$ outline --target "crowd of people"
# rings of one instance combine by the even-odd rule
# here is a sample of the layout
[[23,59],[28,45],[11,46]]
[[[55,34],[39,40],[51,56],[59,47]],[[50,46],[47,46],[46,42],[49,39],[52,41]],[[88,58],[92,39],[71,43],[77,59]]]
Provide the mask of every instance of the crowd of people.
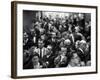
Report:
[[56,18],[52,19],[48,17],[45,16],[44,18],[36,19],[35,18],[32,22],[32,27],[28,30],[30,30],[29,32],[23,31],[23,69],[33,69],[46,68],[50,68],[71,67],[92,66],[91,65],[91,18],[90,20],[86,20],[85,18],[85,14],[81,14],[81,16],[77,15],[73,14],[69,16],[65,16],[64,18],[60,18],[58,15]]

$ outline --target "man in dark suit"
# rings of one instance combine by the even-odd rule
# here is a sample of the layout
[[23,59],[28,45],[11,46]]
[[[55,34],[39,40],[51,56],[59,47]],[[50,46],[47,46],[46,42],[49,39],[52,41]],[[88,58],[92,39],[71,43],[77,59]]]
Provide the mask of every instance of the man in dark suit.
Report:
[[66,55],[67,53],[67,48],[63,47],[62,46],[61,51],[60,50],[58,54],[55,58],[54,61],[55,67],[66,67],[68,63],[67,62],[68,59]]
[[40,32],[37,28],[36,25],[34,26],[35,28],[30,29],[29,38],[33,43],[34,46],[37,46],[38,42],[38,40],[40,37]]
[[54,66],[54,58],[52,50],[52,46],[50,45],[48,45],[47,48],[47,54],[45,55],[44,56],[42,60],[45,65],[44,67],[51,68],[55,67]]
[[54,54],[55,52],[55,50],[56,52],[59,48],[58,44],[59,46],[59,44],[57,40],[57,36],[55,32],[52,32],[51,35],[50,39],[48,40],[48,44],[52,45],[52,50]]
[[32,40],[30,40],[29,35],[25,32],[24,31],[23,38],[23,48],[24,50],[28,50],[30,48],[34,45]]
[[44,47],[44,42],[43,41],[39,39],[38,42],[38,46],[35,50],[35,52],[37,52],[39,56],[39,57],[42,61],[43,56],[46,55],[46,47]]

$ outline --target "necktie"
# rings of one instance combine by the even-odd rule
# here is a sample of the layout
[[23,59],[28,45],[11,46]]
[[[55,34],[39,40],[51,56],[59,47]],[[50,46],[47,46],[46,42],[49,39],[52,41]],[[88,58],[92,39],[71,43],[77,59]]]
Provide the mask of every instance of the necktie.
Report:
[[40,49],[40,58],[42,58],[42,49]]

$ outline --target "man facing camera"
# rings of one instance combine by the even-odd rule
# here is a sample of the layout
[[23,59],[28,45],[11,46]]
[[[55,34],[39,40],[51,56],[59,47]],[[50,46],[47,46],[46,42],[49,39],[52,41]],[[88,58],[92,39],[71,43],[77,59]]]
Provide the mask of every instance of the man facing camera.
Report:
[[39,55],[38,54],[34,54],[32,58],[32,66],[34,69],[38,69],[42,68],[41,62],[39,60]]
[[58,56],[54,59],[54,63],[56,68],[59,67],[66,67],[67,65],[67,59],[68,59],[66,55],[66,53],[67,49],[63,47],[62,46],[61,51],[60,50]]
[[47,54],[45,55],[44,56],[42,60],[43,60],[43,64],[46,65],[43,67],[53,68],[54,66],[54,61],[53,63],[54,59],[54,58],[52,50],[52,46],[50,45],[48,45],[47,48]]
[[35,50],[38,54],[41,60],[42,60],[43,56],[46,55],[46,48],[44,46],[44,42],[42,40],[38,40],[38,48],[35,49]]

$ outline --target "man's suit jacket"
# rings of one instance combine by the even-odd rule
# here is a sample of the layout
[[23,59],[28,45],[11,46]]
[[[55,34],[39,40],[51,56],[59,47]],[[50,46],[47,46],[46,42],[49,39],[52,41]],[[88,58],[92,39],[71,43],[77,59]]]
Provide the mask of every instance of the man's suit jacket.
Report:
[[46,56],[46,50],[47,50],[44,46],[41,50],[42,52],[40,54],[40,48],[36,48],[36,52],[40,55],[38,56],[41,56],[42,59],[45,54]]
[[[54,66],[56,67],[57,66],[62,67],[66,67],[67,65],[67,57],[63,55],[59,55],[54,59],[57,60],[57,64]],[[56,61],[54,61],[55,63],[56,63]]]
[[34,44],[32,40],[28,39],[28,40],[25,44],[24,46],[23,44],[23,49],[26,50],[30,49],[33,45],[34,47]]
[[54,56],[51,55],[47,56],[49,55],[45,55],[42,60],[44,64],[45,63],[46,63],[48,68],[53,68],[54,66]]
[[55,53],[58,49],[59,51],[59,43],[56,39],[54,43],[51,39],[49,41],[48,39],[48,44],[52,45],[52,50],[55,55]]

